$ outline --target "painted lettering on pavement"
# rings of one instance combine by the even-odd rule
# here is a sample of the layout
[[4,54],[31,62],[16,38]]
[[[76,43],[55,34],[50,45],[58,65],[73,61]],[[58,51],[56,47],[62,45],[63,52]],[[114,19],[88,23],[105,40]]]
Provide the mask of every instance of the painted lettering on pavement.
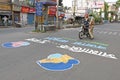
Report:
[[114,54],[109,54],[106,52],[98,51],[90,49],[84,48],[73,46],[63,45],[61,45],[56,47],[64,49],[74,52],[82,52],[95,55],[104,57],[108,58],[117,59]]
[[[96,44],[84,42],[80,42],[76,41],[77,42],[71,43],[75,45],[88,47],[95,48],[102,49],[106,50],[106,46],[100,45],[101,44]],[[66,39],[54,37],[49,37],[45,38],[45,39],[53,41],[65,43],[70,42],[70,39]],[[73,39],[72,38],[72,40],[73,40]]]
[[[43,44],[46,43],[50,43],[58,46],[56,46],[56,47],[68,50],[74,52],[79,52],[91,54],[99,56],[108,58],[117,59],[117,56],[116,58],[114,54],[109,54],[106,52],[99,51],[91,49],[79,47],[76,46],[62,45],[60,43],[56,43],[59,42],[69,42],[65,40],[60,38],[52,38],[48,37],[44,39],[50,39],[48,40],[44,40],[35,38],[25,39],[25,40],[34,42]],[[73,42],[75,43],[71,43],[71,44],[83,46],[86,46],[89,47],[87,46],[100,49],[106,49],[106,47],[98,45],[86,43],[78,42]],[[57,42],[51,42],[53,41],[57,41]]]
[[95,48],[102,49],[106,49],[106,47],[104,46],[92,44],[88,43],[80,42],[73,42],[75,43],[71,43],[73,44],[81,46],[83,46]]
[[44,40],[35,38],[31,38],[29,39],[25,39],[25,40],[34,42],[43,44],[47,42],[51,42],[48,40]]
[[51,37],[46,37],[45,39],[51,40],[54,41],[66,43],[70,41],[69,40],[61,39],[63,38]]

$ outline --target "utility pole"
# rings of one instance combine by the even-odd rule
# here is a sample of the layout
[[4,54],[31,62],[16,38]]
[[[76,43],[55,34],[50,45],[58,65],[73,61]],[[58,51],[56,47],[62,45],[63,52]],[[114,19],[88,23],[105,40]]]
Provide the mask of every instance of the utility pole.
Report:
[[[77,0],[73,0],[73,18],[75,18],[76,12],[76,4]],[[75,25],[74,21],[73,23],[73,27]]]
[[13,7],[13,2],[14,1],[10,0],[11,9],[11,13],[12,21],[12,25],[15,26],[14,20],[14,16]]
[[58,11],[59,5],[59,0],[57,0],[57,6],[56,17],[56,28],[60,27],[59,26],[58,22],[59,24],[59,17],[58,19],[59,14],[58,16],[59,9]]
[[76,4],[77,0],[74,0],[73,3],[73,17],[75,17],[76,9]]

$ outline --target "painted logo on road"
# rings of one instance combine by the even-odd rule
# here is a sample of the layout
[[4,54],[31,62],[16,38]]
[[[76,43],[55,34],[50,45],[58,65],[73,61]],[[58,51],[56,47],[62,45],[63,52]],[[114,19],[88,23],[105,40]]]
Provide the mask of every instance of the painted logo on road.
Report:
[[[103,57],[115,59],[118,59],[115,55],[111,53],[106,53],[108,52],[98,50],[98,49],[106,50],[109,45],[107,44],[102,43],[98,42],[86,41],[78,41],[74,39],[66,38],[62,38],[50,37],[46,37],[48,38],[40,39],[35,38],[25,39],[25,40],[33,42],[42,44],[49,43],[56,45],[58,45],[56,47],[58,48],[65,49],[70,51],[80,53],[78,52],[83,53],[91,54]],[[74,46],[60,44],[63,43],[69,43],[67,42],[72,42],[69,44],[74,44]],[[96,50],[88,48],[81,48],[83,47],[81,46],[86,47],[96,48],[97,50]]]
[[62,71],[70,69],[74,66],[73,65],[79,64],[80,62],[80,61],[69,56],[65,54],[66,55],[64,55],[57,53],[56,54],[52,54],[47,57],[47,58],[37,61],[37,64],[43,68],[47,70],[54,71]]
[[17,42],[7,42],[1,45],[6,48],[15,48],[23,46],[27,46],[31,44],[29,42],[19,41]]

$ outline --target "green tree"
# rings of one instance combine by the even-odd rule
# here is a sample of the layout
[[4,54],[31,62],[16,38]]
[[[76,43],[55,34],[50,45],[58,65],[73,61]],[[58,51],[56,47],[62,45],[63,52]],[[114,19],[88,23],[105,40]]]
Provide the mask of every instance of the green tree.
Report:
[[34,0],[25,0],[28,6],[29,5],[30,7],[34,7]]
[[[118,0],[115,2],[117,3],[112,6],[115,6],[115,10],[116,9],[114,13],[117,14],[118,12],[118,10],[120,6],[120,0]],[[116,20],[118,20],[118,15],[116,15]]]
[[99,13],[93,12],[89,14],[89,15],[94,17],[95,21],[95,23],[101,23],[101,17],[97,14]]
[[108,9],[109,7],[107,2],[104,2],[104,8],[105,16],[105,20],[108,20]]
[[63,0],[59,0],[59,6],[63,6],[63,2],[62,4]]
[[65,6],[64,9],[65,12],[69,12],[67,11],[71,9],[71,7],[69,7]]
[[115,7],[117,11],[120,6],[120,0],[116,1],[116,4],[112,5],[115,6]]
[[118,0],[116,3],[117,8],[119,8],[120,6],[120,0]]

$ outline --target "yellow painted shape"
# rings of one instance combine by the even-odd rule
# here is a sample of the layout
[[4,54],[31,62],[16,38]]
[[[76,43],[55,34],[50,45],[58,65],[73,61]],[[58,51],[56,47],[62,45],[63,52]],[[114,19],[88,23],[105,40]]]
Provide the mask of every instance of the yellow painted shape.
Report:
[[53,58],[47,59],[49,58],[45,59],[39,61],[42,63],[50,63],[48,62],[55,63],[61,63],[59,62],[67,63],[70,59],[74,59],[73,58],[67,55],[63,55],[59,58]]

